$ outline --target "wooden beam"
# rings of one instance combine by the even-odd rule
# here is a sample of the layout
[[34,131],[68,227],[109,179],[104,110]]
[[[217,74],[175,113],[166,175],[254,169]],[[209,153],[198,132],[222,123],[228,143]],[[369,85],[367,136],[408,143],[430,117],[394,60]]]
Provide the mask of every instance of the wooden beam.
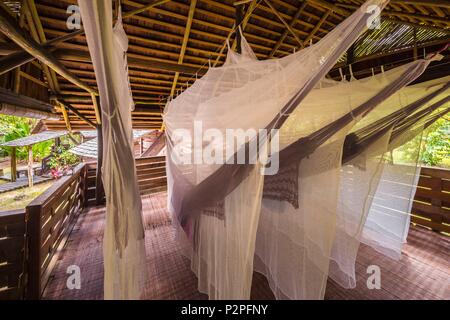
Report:
[[[382,16],[389,16],[409,18],[416,19],[424,21],[431,21],[435,23],[441,23],[446,25],[450,25],[450,21],[446,18],[420,14],[416,13],[405,12],[397,11],[383,10],[381,13]],[[348,8],[354,10],[358,9],[359,7],[358,5],[337,3],[336,6],[339,8]],[[323,0],[308,0],[310,1],[319,2],[317,1],[323,2]],[[397,23],[404,23],[400,20],[396,20]],[[416,24],[420,26],[420,24]]]
[[240,4],[235,6],[235,21],[236,29],[235,34],[236,52],[240,54],[242,53],[241,40],[241,35],[242,29],[241,22],[242,24],[245,8],[245,4]]
[[[21,52],[12,53],[7,56],[0,58],[0,75],[10,71],[15,68],[23,65],[36,59],[26,51],[19,51]],[[57,49],[51,46],[55,43],[58,43],[58,39],[65,38],[65,36],[62,36],[49,41],[43,47],[50,51]]]
[[419,5],[436,7],[440,7],[449,8],[450,10],[450,2],[447,0],[390,0],[391,5],[392,4],[406,4]]
[[61,112],[63,115],[63,116],[67,129],[70,131],[68,132],[72,132],[72,130],[69,117],[66,109],[65,106],[58,102],[56,102],[60,107]]
[[32,145],[28,145],[30,146],[27,146],[28,154],[28,164],[27,168],[28,176],[28,185],[30,188],[33,187],[33,156]]
[[[43,43],[47,42],[44,30],[38,14],[34,0],[25,0],[27,4],[29,14],[31,15],[31,21],[29,21],[29,25],[33,23],[37,33],[37,39],[35,38],[36,42]],[[50,88],[54,93],[59,94],[59,87],[58,80],[56,74],[54,70],[50,69],[46,66],[44,66],[44,70],[48,70],[48,77],[49,77],[48,81]],[[28,17],[28,12],[27,15]]]
[[[180,64],[164,62],[150,58],[144,57],[140,58],[127,56],[128,65],[132,67],[141,68],[145,70],[149,69],[153,69],[178,72],[193,75],[197,74],[202,75],[207,71],[192,67],[184,64]],[[90,56],[88,52],[77,50],[72,50],[58,49],[54,54],[58,59],[82,62],[91,62]]]
[[[290,24],[289,25],[276,9],[270,2],[269,0],[264,0],[264,1],[270,8],[277,17],[285,26],[287,30],[291,33],[294,38],[298,43],[300,47],[303,47],[304,46],[304,42],[301,41],[293,29]],[[296,19],[292,20],[295,21]]]
[[96,119],[97,124],[99,125],[102,123],[101,118],[100,105],[99,96],[96,95],[91,93],[91,98],[94,108]]
[[321,26],[326,20],[328,18],[332,11],[330,10],[328,10],[321,18],[320,20],[314,28],[307,37],[304,42],[304,43],[308,43],[314,36],[317,31],[318,31]]
[[[149,4],[145,5],[140,8],[124,13],[122,18],[125,19],[133,16],[143,12],[157,6],[172,1],[170,0],[159,0]],[[84,30],[82,27],[78,30],[70,33],[57,38],[51,40],[46,43],[47,49],[51,45],[56,45],[59,43],[67,41],[76,37],[76,36],[84,34]],[[14,53],[21,52],[22,48],[12,43],[10,44],[2,44],[0,47],[0,55],[9,54]]]
[[11,182],[15,182],[17,177],[17,168],[16,151],[16,147],[12,147],[11,150],[10,162],[11,168]]
[[43,63],[47,65],[69,81],[89,92],[96,93],[96,90],[85,84],[65,68],[63,64],[56,59],[51,52],[46,49],[34,40],[22,30],[14,19],[0,6],[0,31],[30,54],[32,55]]
[[[273,57],[276,52],[283,43],[287,36],[290,30],[286,29],[279,40],[277,42],[269,55],[269,57]],[[297,20],[300,16],[304,10],[308,2],[307,1],[303,1],[302,5],[301,5],[289,24],[290,28],[293,28],[297,21]],[[305,44],[301,43],[301,48],[303,48]]]
[[[188,19],[186,25],[185,31],[178,61],[178,64],[182,64],[183,62],[189,38],[191,28],[194,15],[197,2],[197,0],[191,0],[188,16]],[[177,84],[180,72],[176,72],[174,78],[172,86],[170,95],[173,97]]]
[[130,11],[127,12],[123,14],[123,19],[139,14],[152,8],[156,6],[158,6],[171,1],[172,0],[160,0],[158,1],[153,1],[152,3],[145,5],[140,8]]
[[[23,5],[25,9],[25,15],[28,25],[29,30],[32,38],[38,43],[42,42],[41,35],[42,37],[42,31],[40,34],[35,23],[35,16],[33,16],[37,14],[37,11],[33,11],[29,4],[32,1],[24,0]],[[42,69],[47,79],[50,91],[55,94],[55,89],[54,78],[52,75],[48,66],[42,63]]]
[[64,99],[59,96],[57,98],[56,96],[56,101],[64,107],[71,111],[72,112],[76,115],[82,120],[84,121],[92,127],[95,128],[97,127],[94,123],[83,115],[75,108],[66,102],[65,103]]
[[3,103],[17,106],[27,108],[34,109],[37,111],[52,113],[54,113],[54,107],[50,104],[44,102],[24,95],[16,93],[10,90],[4,88],[0,88],[0,103]]
[[[21,65],[14,70],[14,92],[16,93],[20,93],[21,77]],[[19,25],[22,29],[23,28],[25,20],[24,15],[25,17],[25,10],[26,10],[25,6],[22,5],[20,8]]]
[[[341,15],[345,17],[351,16],[351,12],[342,7],[349,5],[339,4],[335,5],[324,0],[308,0],[309,2],[314,3],[324,8],[328,9]],[[423,25],[418,23],[408,22],[396,19],[390,18],[385,17],[384,20],[400,24],[415,26],[433,31],[437,31],[446,33],[450,33],[450,30],[448,30],[427,25]],[[355,5],[351,5],[353,10],[359,7]],[[382,11],[381,15],[385,16],[387,15],[385,11]],[[397,12],[392,12],[395,13]]]

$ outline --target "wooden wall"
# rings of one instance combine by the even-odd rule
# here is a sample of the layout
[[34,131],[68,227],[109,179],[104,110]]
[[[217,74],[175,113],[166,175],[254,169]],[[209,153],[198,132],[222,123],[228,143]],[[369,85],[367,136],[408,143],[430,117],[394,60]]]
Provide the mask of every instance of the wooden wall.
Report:
[[[136,168],[137,178],[141,195],[144,195],[160,191],[167,190],[165,156],[158,157],[136,158]],[[86,206],[91,206],[95,205],[95,179],[97,162],[86,163],[87,175],[87,185]]]
[[444,232],[450,235],[450,169],[442,169],[423,167],[421,171],[421,175],[419,181],[412,209],[412,222],[421,225],[425,226],[439,232]]
[[26,267],[25,264],[25,209],[6,212],[0,212],[0,300],[22,299],[24,292]]

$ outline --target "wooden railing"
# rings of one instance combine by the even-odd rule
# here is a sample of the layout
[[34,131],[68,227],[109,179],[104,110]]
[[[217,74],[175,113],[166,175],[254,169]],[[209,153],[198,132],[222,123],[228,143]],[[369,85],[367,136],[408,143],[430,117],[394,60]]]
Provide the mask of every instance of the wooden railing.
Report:
[[57,260],[59,252],[62,248],[69,234],[72,229],[78,215],[81,211],[85,202],[84,197],[86,187],[85,183],[86,175],[85,165],[81,164],[74,168],[72,176],[65,176],[56,182],[42,194],[31,202],[26,208],[26,217],[28,254],[27,258],[28,266],[28,283],[26,293],[27,299],[39,299],[43,289],[43,284],[46,283],[54,265]]
[[412,222],[421,225],[425,226],[439,232],[444,232],[450,235],[450,170],[446,169],[423,167],[421,173],[412,209]]
[[23,298],[26,278],[26,265],[25,261],[26,251],[26,245],[25,236],[26,232],[25,215],[25,209],[17,210],[5,212],[0,212],[0,300],[14,300]]

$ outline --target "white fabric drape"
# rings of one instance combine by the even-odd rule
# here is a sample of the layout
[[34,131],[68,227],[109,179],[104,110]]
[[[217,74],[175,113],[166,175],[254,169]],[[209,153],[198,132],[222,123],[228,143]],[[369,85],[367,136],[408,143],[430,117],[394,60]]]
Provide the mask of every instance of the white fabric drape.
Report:
[[[298,172],[299,208],[294,208],[290,203],[274,200],[262,199],[261,187],[265,178],[253,170],[247,178],[225,198],[223,206],[224,213],[222,218],[212,214],[203,214],[197,217],[187,226],[188,232],[195,233],[192,255],[192,267],[199,279],[199,289],[215,299],[248,299],[250,294],[251,270],[255,269],[265,274],[277,298],[306,299],[322,299],[324,294],[336,227],[341,171],[342,146],[346,136],[361,117],[355,117],[352,122],[342,128],[307,158],[301,161]],[[216,171],[222,165],[201,163],[181,164],[177,160],[186,155],[192,159],[208,147],[222,144],[219,140],[197,143],[192,139],[183,139],[183,136],[195,137],[195,121],[200,121],[203,131],[214,129],[226,137],[226,129],[260,129],[265,127],[300,88],[313,81],[315,75],[334,58],[335,51],[344,39],[349,46],[363,29],[355,33],[355,29],[366,17],[367,7],[374,4],[383,7],[386,1],[369,1],[320,42],[285,58],[263,61],[256,60],[244,38],[242,42],[242,55],[230,52],[224,67],[210,69],[206,74],[178,97],[168,103],[165,109],[164,119],[168,140],[168,167],[169,209],[175,214],[179,199],[172,194],[178,178],[174,171],[181,172],[189,184],[198,185]],[[399,81],[407,70],[428,63],[421,61],[394,70],[367,80],[351,83],[322,80],[289,116],[280,131],[280,149],[319,130],[353,110],[394,82]],[[180,137],[178,129],[185,129]]]
[[[330,259],[330,277],[344,288],[355,288],[355,263],[360,243],[364,243],[393,259],[399,259],[409,230],[411,209],[420,172],[419,158],[421,149],[421,134],[424,127],[419,124],[392,140],[392,128],[379,138],[362,153],[348,163],[344,164],[341,171],[340,193],[337,211],[337,219],[336,234]],[[364,127],[418,100],[443,87],[450,79],[450,77],[422,83],[404,88],[386,100],[372,112],[362,119],[352,128],[352,132]],[[396,149],[411,140],[418,135],[417,143],[409,146],[411,160],[406,163],[396,163],[392,157]],[[447,94],[445,91],[425,103],[419,110],[424,109],[443,98]],[[391,76],[387,73],[378,77]]]
[[123,28],[120,15],[115,26],[112,25],[112,2],[99,0],[79,0],[80,11],[99,90],[102,118],[103,150],[103,161],[102,176],[106,197],[106,222],[103,247],[104,259],[104,299],[139,299],[145,282],[145,252],[144,231],[142,219],[142,206],[136,178],[131,122],[131,111],[134,106],[128,78],[126,54],[128,44],[128,40]]

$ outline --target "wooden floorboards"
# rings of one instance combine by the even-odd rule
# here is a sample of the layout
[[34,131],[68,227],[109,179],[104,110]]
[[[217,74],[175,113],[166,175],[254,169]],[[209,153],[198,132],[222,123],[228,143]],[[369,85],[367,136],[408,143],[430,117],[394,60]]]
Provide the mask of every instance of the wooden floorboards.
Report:
[[[394,261],[365,246],[360,249],[357,261],[357,284],[355,289],[343,289],[331,281],[328,281],[325,299],[450,299],[450,238],[445,237],[424,229],[412,227],[400,261]],[[174,239],[175,232],[166,208],[166,193],[158,193],[143,198],[143,206],[146,231],[147,267],[148,278],[144,295],[144,299],[207,299],[206,295],[202,294],[196,289],[197,281],[189,266],[189,260],[183,256],[181,250]],[[43,299],[103,299],[103,291],[102,239],[104,224],[104,207],[90,209],[81,215],[53,272],[44,293]],[[251,299],[272,299],[273,296],[263,275],[254,273]],[[367,267],[373,263],[381,267],[381,290],[369,290],[366,285]],[[67,268],[71,265],[79,265],[81,272],[81,290],[70,290],[66,288]]]

